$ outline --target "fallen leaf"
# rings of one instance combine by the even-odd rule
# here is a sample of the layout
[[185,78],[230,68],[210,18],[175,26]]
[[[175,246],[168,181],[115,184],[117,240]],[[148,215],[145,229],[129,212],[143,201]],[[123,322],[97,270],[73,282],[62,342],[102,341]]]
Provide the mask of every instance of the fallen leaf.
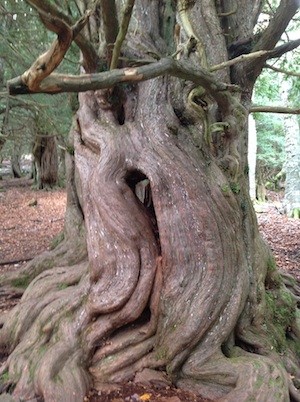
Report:
[[151,394],[150,393],[146,393],[142,395],[139,397],[142,401],[149,401],[151,397]]

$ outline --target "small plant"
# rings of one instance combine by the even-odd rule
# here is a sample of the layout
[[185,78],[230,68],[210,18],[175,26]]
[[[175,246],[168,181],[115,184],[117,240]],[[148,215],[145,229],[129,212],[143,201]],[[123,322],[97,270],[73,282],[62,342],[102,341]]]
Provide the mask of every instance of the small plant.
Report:
[[63,231],[61,232],[52,239],[50,246],[50,250],[52,250],[56,248],[64,239],[64,233]]
[[221,191],[224,193],[228,193],[230,190],[230,186],[228,184],[224,184],[223,186],[222,184]]
[[239,183],[234,182],[230,182],[230,187],[231,189],[234,194],[238,194],[240,191],[240,187]]
[[1,383],[5,383],[9,382],[9,373],[7,370],[3,372],[0,377],[0,381]]
[[12,286],[19,288],[21,288],[26,289],[28,286],[30,282],[30,277],[26,275],[24,276],[23,276],[16,278],[11,281]]
[[68,284],[63,282],[63,283],[58,284],[58,288],[59,290],[63,290],[67,288],[69,285]]

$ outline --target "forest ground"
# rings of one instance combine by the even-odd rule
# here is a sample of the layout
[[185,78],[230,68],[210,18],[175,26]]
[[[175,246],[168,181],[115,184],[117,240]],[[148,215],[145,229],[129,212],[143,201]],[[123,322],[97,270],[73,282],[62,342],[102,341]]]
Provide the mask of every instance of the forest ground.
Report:
[[[20,179],[7,179],[0,181],[0,273],[19,269],[30,259],[54,245],[56,236],[63,230],[66,199],[65,190],[59,189],[48,191],[39,191],[32,189],[30,180]],[[292,274],[300,284],[300,220],[290,219],[283,214],[281,200],[282,194],[269,192],[269,203],[257,206],[257,215],[260,229],[264,237],[270,245],[274,253],[277,264],[279,268]],[[123,401],[132,402],[146,401],[153,402],[200,402],[205,400],[172,387],[167,384],[161,384],[150,378],[151,373],[143,379],[141,384],[128,383],[116,389],[109,389],[99,395],[96,390],[86,397],[86,401],[95,402],[119,402]],[[7,299],[0,296],[0,315],[4,314],[8,311],[17,303],[18,299]]]

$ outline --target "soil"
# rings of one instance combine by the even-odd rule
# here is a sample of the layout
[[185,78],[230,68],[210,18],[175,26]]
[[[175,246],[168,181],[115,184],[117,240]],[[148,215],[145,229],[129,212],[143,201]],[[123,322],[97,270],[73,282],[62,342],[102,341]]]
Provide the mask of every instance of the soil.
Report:
[[[32,183],[28,180],[22,179],[7,179],[0,181],[0,273],[20,269],[26,262],[47,249],[51,248],[55,238],[63,230],[66,199],[65,189],[58,189],[47,191],[36,190],[31,187]],[[291,273],[300,284],[300,220],[290,219],[283,214],[280,195],[274,193],[269,195],[269,202],[257,208],[257,214],[260,230],[272,249],[278,266],[281,270]],[[138,402],[143,401],[156,402],[204,402],[208,400],[166,384],[156,384],[146,377],[144,383],[138,383],[130,382],[106,389],[102,391],[92,390],[85,398],[85,402]],[[15,298],[8,299],[0,294],[0,314],[8,311],[19,301]]]

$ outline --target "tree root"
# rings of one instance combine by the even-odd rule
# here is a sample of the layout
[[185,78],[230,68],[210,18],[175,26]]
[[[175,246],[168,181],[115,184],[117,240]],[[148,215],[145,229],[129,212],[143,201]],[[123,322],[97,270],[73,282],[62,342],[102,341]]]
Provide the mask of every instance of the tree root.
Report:
[[266,357],[248,353],[240,349],[235,357],[226,358],[219,352],[205,363],[200,365],[196,363],[199,356],[191,357],[184,366],[182,376],[177,383],[181,388],[192,390],[204,396],[222,401],[248,401],[252,399],[257,401],[268,400],[275,400],[284,401],[289,400],[288,385],[288,376],[284,369],[278,364]]
[[11,352],[2,371],[8,373],[9,382],[16,384],[13,395],[17,397],[32,398],[36,395],[43,395],[45,400],[73,400],[65,398],[69,389],[68,398],[75,393],[83,398],[86,394],[90,384],[88,375],[84,368],[86,359],[82,354],[79,344],[80,340],[79,334],[82,323],[87,318],[81,301],[86,298],[89,286],[87,278],[87,262],[72,267],[58,268],[43,273],[32,282],[25,292],[21,301],[9,315],[0,333],[0,348],[6,352]]

